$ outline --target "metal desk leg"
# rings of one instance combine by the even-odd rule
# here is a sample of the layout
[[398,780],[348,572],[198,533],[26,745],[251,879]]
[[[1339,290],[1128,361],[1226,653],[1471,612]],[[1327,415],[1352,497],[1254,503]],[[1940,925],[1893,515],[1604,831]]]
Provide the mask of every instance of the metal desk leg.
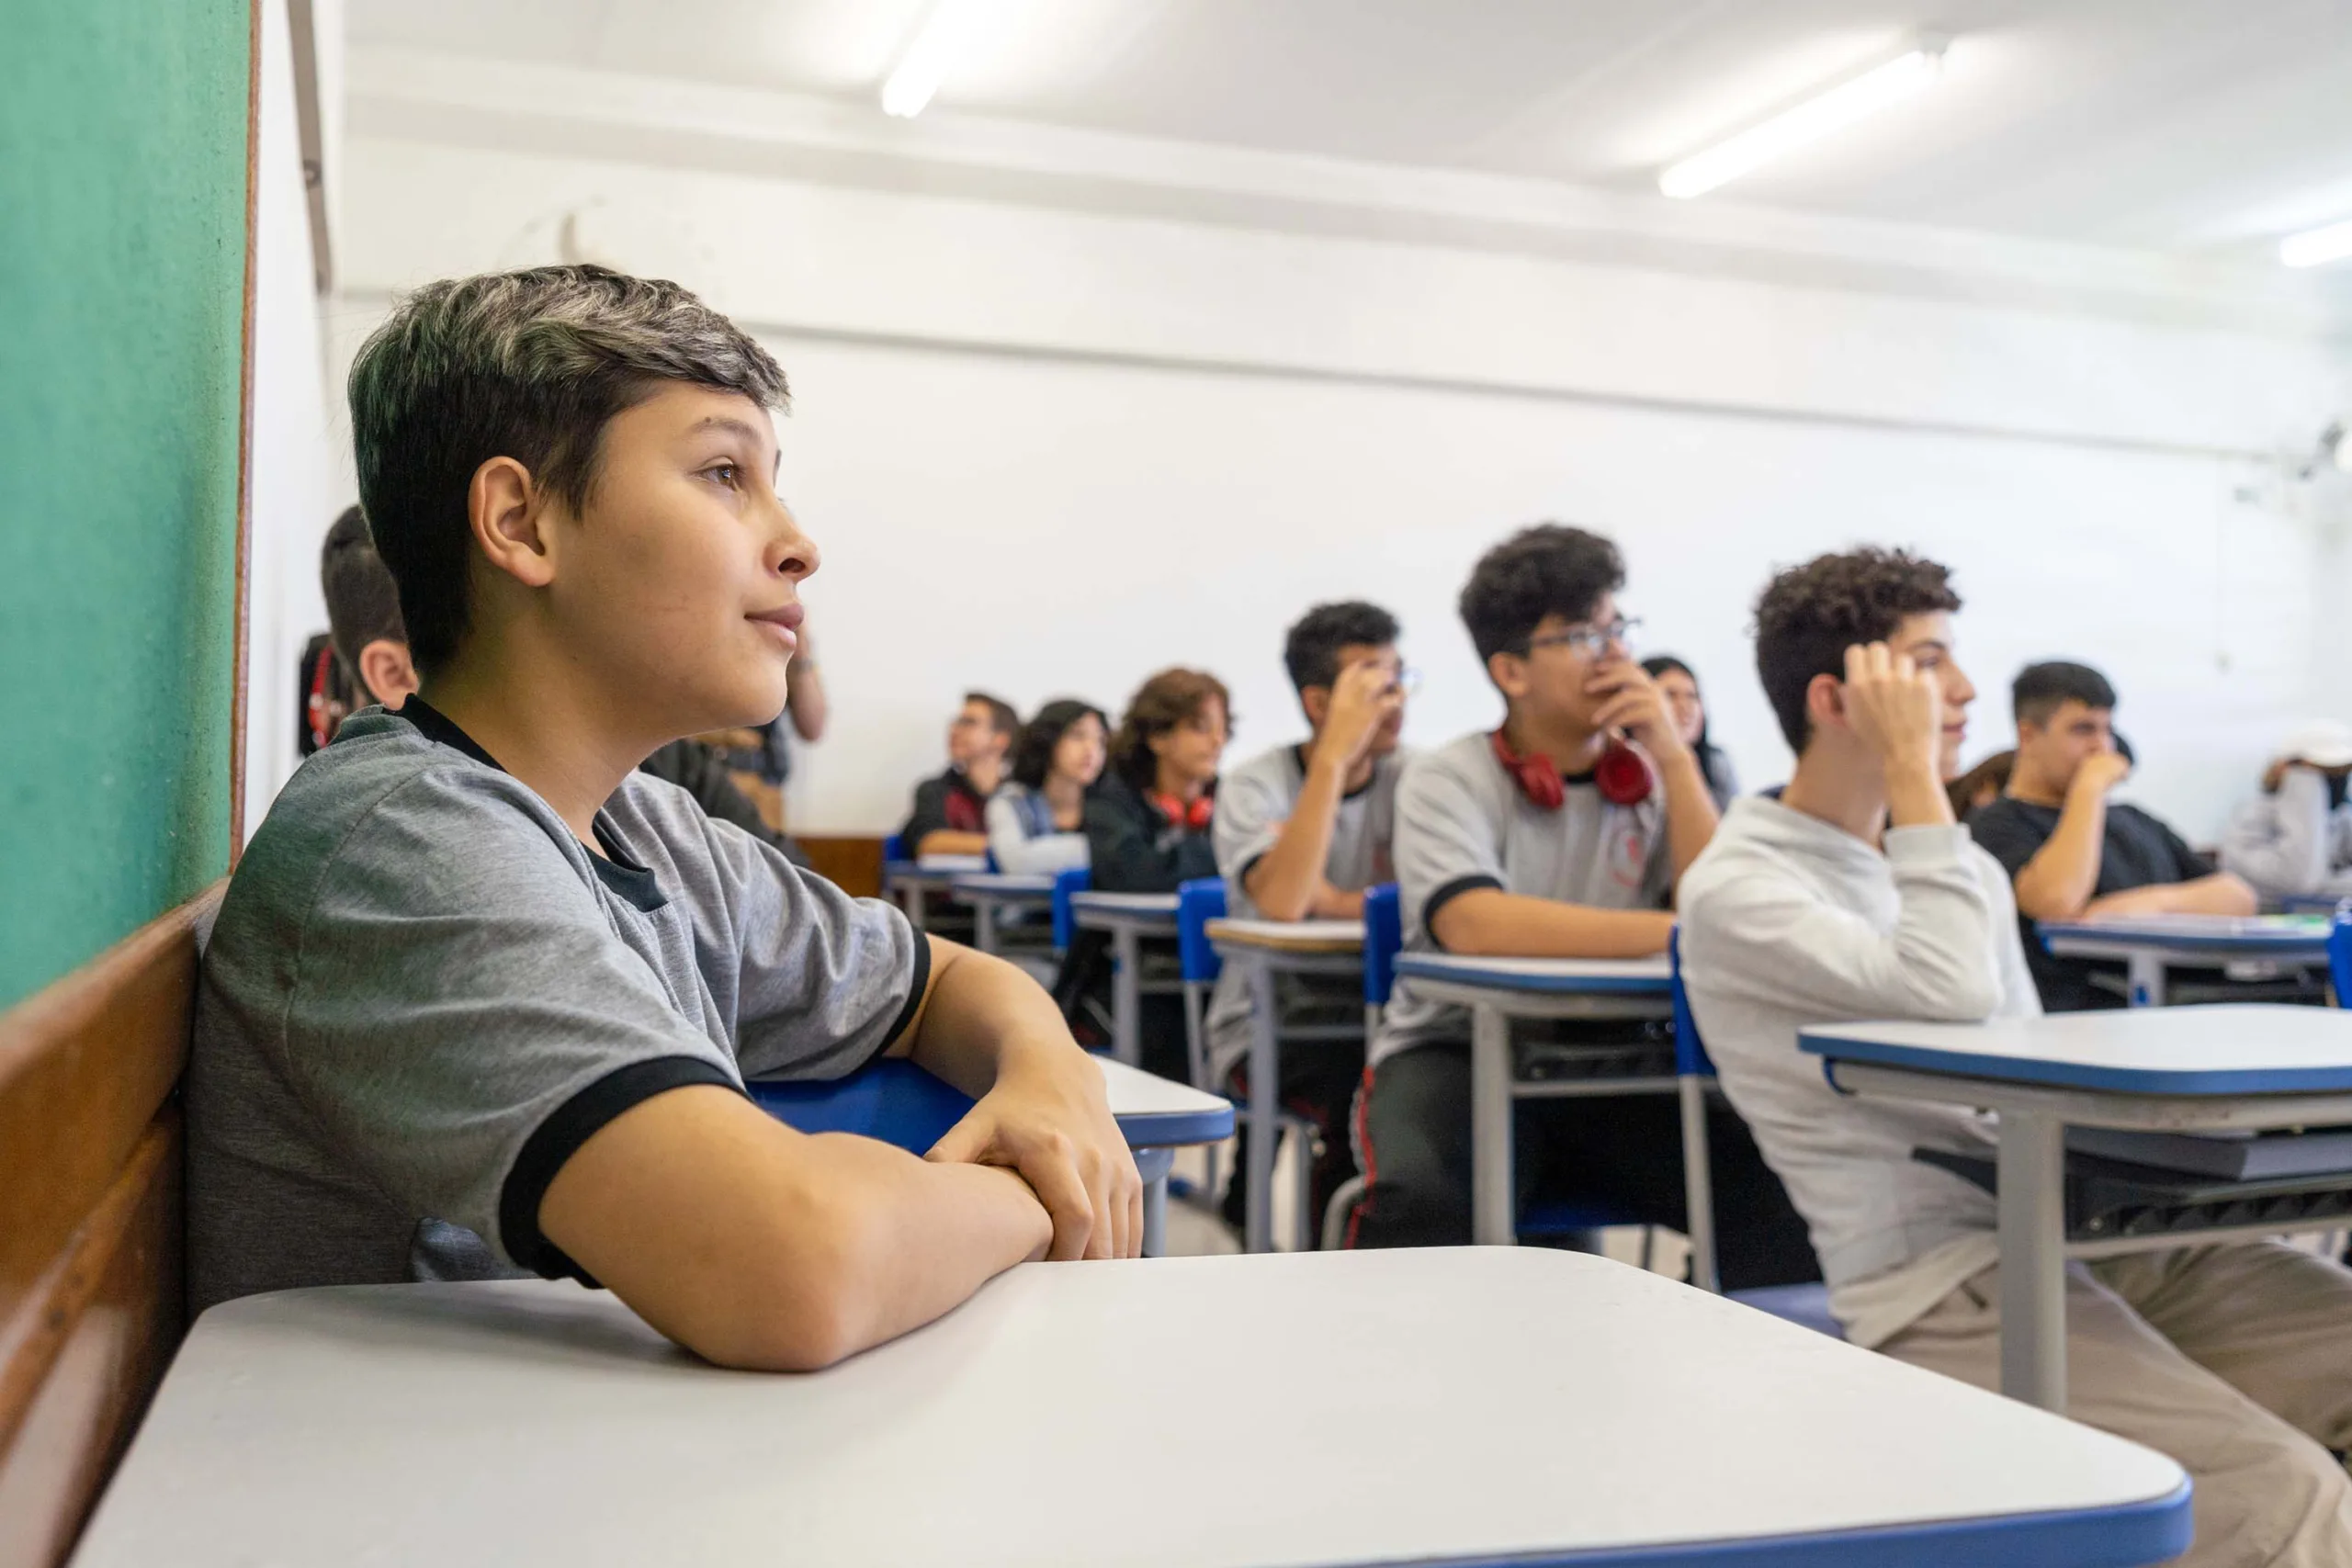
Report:
[[1140,1176],[1144,1179],[1142,1257],[1154,1258],[1165,1256],[1165,1232],[1170,1173],[1172,1168],[1173,1149],[1165,1147],[1149,1147],[1131,1150]]
[[2130,1005],[2133,1007],[2162,1007],[2166,1003],[2166,965],[2158,954],[2136,952],[2130,955],[2128,962],[2128,986]]
[[1114,929],[1114,946],[1115,958],[1113,1051],[1117,1059],[1130,1066],[1140,1066],[1140,990],[1139,938],[1134,926],[1122,922]]
[[926,890],[918,883],[906,887],[903,907],[915,931],[921,932],[926,931],[927,905]]
[[1711,1163],[1704,1079],[1688,1074],[1679,1079],[1682,1149],[1686,1179],[1686,1210],[1690,1255],[1690,1281],[1695,1287],[1712,1292],[1719,1290],[1712,1201]]
[[991,954],[997,953],[996,921],[997,905],[992,898],[983,896],[974,900],[975,942],[978,951]]
[[2003,1111],[1999,1125],[1997,1213],[2000,1254],[2001,1388],[2006,1395],[2063,1415],[2065,1409],[2066,1365],[2064,1300],[2063,1124],[2047,1114]]
[[1472,1105],[1474,1240],[1480,1245],[1513,1245],[1516,1241],[1511,1075],[1509,1019],[1498,1010],[1483,1004],[1473,1009]]
[[1273,1251],[1272,1230],[1272,1183],[1278,1128],[1277,1016],[1271,966],[1262,955],[1251,954],[1245,959],[1251,998],[1251,1026],[1244,1175],[1248,1183],[1244,1249],[1252,1254]]

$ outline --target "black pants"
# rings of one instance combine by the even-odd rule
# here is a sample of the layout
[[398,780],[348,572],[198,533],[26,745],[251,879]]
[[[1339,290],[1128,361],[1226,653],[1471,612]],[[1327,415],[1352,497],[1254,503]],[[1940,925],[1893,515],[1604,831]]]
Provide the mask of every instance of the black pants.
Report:
[[[1283,1110],[1311,1124],[1315,1145],[1304,1249],[1317,1247],[1325,1208],[1339,1187],[1357,1173],[1347,1117],[1363,1071],[1364,1042],[1357,1038],[1341,1040],[1291,1040],[1281,1045],[1277,1094]],[[1244,1228],[1249,1197],[1246,1117],[1223,1207],[1224,1218],[1238,1230]],[[1234,1066],[1227,1089],[1238,1104],[1246,1103],[1249,1092],[1247,1059]]]
[[[1368,1187],[1356,1213],[1351,1245],[1365,1247],[1463,1245],[1472,1241],[1471,1066],[1466,1044],[1432,1043],[1390,1056],[1367,1075],[1356,1131]],[[1605,1201],[1647,1222],[1688,1233],[1679,1105],[1674,1096],[1659,1094],[1599,1099],[1538,1099],[1515,1101],[1515,1172],[1519,1203],[1567,1199]],[[1726,1291],[1820,1279],[1806,1229],[1736,1113],[1719,1102],[1710,1102],[1708,1125],[1720,1280]]]

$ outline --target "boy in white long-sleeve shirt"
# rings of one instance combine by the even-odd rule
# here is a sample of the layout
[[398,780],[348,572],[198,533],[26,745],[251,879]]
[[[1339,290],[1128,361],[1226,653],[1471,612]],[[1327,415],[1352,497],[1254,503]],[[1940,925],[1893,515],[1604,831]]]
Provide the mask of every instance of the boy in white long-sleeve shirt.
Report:
[[2320,719],[2302,726],[2288,736],[2264,774],[2261,794],[2243,804],[2233,816],[2221,842],[2221,867],[2240,876],[2266,897],[2352,897],[2352,802],[2346,799],[2346,776],[2352,776],[2352,727]]
[[[1952,657],[1951,615],[1960,607],[1941,566],[1899,552],[1866,550],[1820,558],[1776,577],[1758,604],[1758,673],[1799,764],[1781,799],[1739,799],[1681,885],[1682,950],[1692,1007],[1726,1091],[1807,1223],[1839,1316],[1853,1341],[1990,1389],[1999,1382],[1995,1201],[1962,1178],[1912,1157],[1917,1148],[1989,1152],[1989,1129],[1969,1111],[1842,1098],[1795,1043],[1801,1025],[1874,1017],[1959,1021],[2039,1011],[2005,871],[1954,822],[1942,783],[1954,770],[1973,687]],[[2071,1416],[2170,1453],[2195,1477],[2197,1536],[2188,1564],[2352,1563],[2352,1487],[2332,1450],[2352,1445],[2352,1275],[2335,1263],[2269,1243],[2187,1248],[2071,1266],[2066,1290]]]

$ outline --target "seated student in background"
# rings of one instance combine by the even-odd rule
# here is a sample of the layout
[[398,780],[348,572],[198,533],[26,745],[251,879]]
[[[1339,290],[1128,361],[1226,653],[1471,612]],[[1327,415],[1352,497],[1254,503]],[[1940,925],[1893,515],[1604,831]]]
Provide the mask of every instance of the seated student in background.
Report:
[[1021,725],[1012,705],[984,693],[967,693],[948,733],[949,768],[916,787],[910,817],[899,831],[908,852],[914,855],[984,855],[989,848],[985,807],[1007,776],[1007,760]]
[[[1680,739],[1656,684],[1631,657],[1616,599],[1625,570],[1612,542],[1580,529],[1546,525],[1516,535],[1480,559],[1460,598],[1461,617],[1507,707],[1503,726],[1414,757],[1399,784],[1395,847],[1407,952],[1503,956],[1648,958],[1668,947],[1674,885],[1714,833],[1718,817],[1695,758]],[[1451,1245],[1472,1239],[1469,1010],[1433,999],[1400,976],[1374,1044],[1356,1132],[1367,1188],[1353,1219],[1351,1246]],[[1678,1107],[1671,1096],[1518,1100],[1517,1173],[1522,1193],[1603,1200],[1643,1221],[1687,1229]],[[1814,1278],[1815,1265],[1801,1225],[1736,1117],[1717,1107],[1710,1120],[1723,1238],[1719,1269],[1727,1289]],[[1628,1040],[1626,1026],[1567,1025],[1569,1041]]]
[[[1176,667],[1153,675],[1134,694],[1109,747],[1108,764],[1083,810],[1092,889],[1103,892],[1168,894],[1186,881],[1217,874],[1210,832],[1218,768],[1227,732],[1229,700],[1226,686],[1206,672]],[[1066,954],[1055,994],[1087,1044],[1110,1042],[1112,959],[1105,933],[1082,930]],[[1191,1077],[1182,1006],[1175,995],[1153,992],[1143,995],[1140,1026],[1141,1065],[1150,1072],[1182,1081]]]
[[1063,699],[1046,703],[1022,730],[1014,749],[1011,777],[989,801],[986,811],[988,847],[1002,873],[1046,875],[1089,863],[1083,813],[1088,794],[1102,773],[1107,754],[1107,720],[1102,711],[1077,700]]
[[2352,897],[2352,802],[2347,802],[2346,777],[2352,777],[2352,728],[2327,719],[2303,725],[2288,737],[2263,773],[2261,793],[2237,808],[2225,830],[2220,852],[2220,864],[2268,897]]
[[[1780,799],[1741,798],[1681,885],[1682,955],[1690,1004],[1724,1089],[1805,1218],[1849,1341],[1988,1389],[1998,1388],[2000,1332],[1995,1199],[1959,1175],[1913,1156],[1921,1148],[1993,1158],[1996,1142],[1971,1111],[1851,1098],[1835,1091],[1796,1042],[1800,1028],[1821,1021],[1881,1019],[1961,1022],[2040,1011],[2003,868],[1954,823],[1943,780],[1953,768],[1973,689],[1953,656],[1955,596],[1941,566],[1904,553],[1868,549],[1825,557],[1775,577],[1758,604],[1758,671],[1798,765]],[[2267,1242],[2198,1246],[2070,1266],[2066,1280],[2070,1416],[2169,1453],[2194,1476],[2196,1543],[2182,1563],[2335,1565],[2352,1562],[2352,1487],[2331,1452],[2352,1443],[2352,1277],[2339,1264]]]
[[[360,712],[283,789],[235,868],[202,963],[187,1091],[189,1291],[193,1308],[274,1289],[526,1272],[601,1282],[658,1329],[716,1363],[746,1368],[818,1367],[931,1320],[1023,1258],[1134,1253],[1142,1192],[1100,1078],[1035,985],[1010,964],[916,932],[894,908],[848,897],[635,766],[675,738],[765,720],[785,707],[802,584],[819,557],[773,489],[784,375],[761,345],[678,287],[575,265],[434,284],[407,298],[361,349],[349,379],[358,484],[423,684],[396,712]],[[800,1134],[763,1113],[743,1093],[745,1075],[832,1078],[895,1052],[980,1098],[925,1159],[858,1136]]]
[[[363,687],[364,701],[397,710],[420,686],[401,614],[396,584],[375,547],[360,507],[349,508],[329,529],[322,553],[322,583],[334,646]],[[754,802],[738,787],[720,750],[691,737],[662,746],[639,764],[639,771],[684,788],[707,816],[732,824],[775,846],[797,866],[809,867],[805,852],[786,836],[771,829]]]
[[1678,735],[1697,761],[1719,815],[1739,793],[1738,778],[1728,755],[1710,741],[1706,711],[1693,671],[1681,660],[1668,654],[1644,659],[1642,668],[1655,681],[1666,703]]
[[2048,954],[2031,924],[2100,916],[2175,913],[2251,915],[2257,906],[2254,890],[2235,875],[2218,872],[2164,822],[2134,806],[2109,803],[2109,794],[2132,770],[2111,734],[2116,694],[2103,675],[2081,663],[2048,662],[2027,667],[2015,680],[2012,694],[2018,739],[2014,767],[2005,794],[1968,819],[1973,835],[2011,874],[2027,952],[2044,1007],[2053,1011],[2122,1006],[2122,988],[2102,988],[2093,976],[2118,966]]
[[[1405,697],[1395,617],[1369,603],[1340,603],[1316,606],[1286,633],[1284,662],[1311,730],[1306,742],[1277,747],[1227,773],[1219,781],[1214,835],[1216,860],[1233,919],[1360,919],[1366,887],[1393,878],[1392,843]],[[1345,1118],[1364,1064],[1361,1039],[1286,1041],[1282,1050],[1279,1090],[1283,1105],[1314,1122],[1319,1145],[1312,1184],[1313,1213],[1319,1216],[1331,1190],[1356,1174]],[[1243,966],[1228,964],[1221,974],[1207,1021],[1213,1079],[1247,1092],[1242,1067],[1251,1035],[1251,996]],[[1285,1020],[1353,1024],[1363,1018],[1363,988],[1358,980],[1281,975],[1278,1001]],[[1225,1208],[1236,1224],[1246,1212],[1242,1168],[1238,1165]]]

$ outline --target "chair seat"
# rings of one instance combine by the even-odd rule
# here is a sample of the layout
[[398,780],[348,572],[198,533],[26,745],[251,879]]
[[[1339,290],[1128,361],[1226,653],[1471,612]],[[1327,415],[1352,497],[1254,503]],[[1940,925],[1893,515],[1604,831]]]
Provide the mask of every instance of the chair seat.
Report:
[[1752,1289],[1730,1293],[1730,1300],[1842,1341],[1844,1329],[1830,1313],[1826,1283],[1808,1283]]

